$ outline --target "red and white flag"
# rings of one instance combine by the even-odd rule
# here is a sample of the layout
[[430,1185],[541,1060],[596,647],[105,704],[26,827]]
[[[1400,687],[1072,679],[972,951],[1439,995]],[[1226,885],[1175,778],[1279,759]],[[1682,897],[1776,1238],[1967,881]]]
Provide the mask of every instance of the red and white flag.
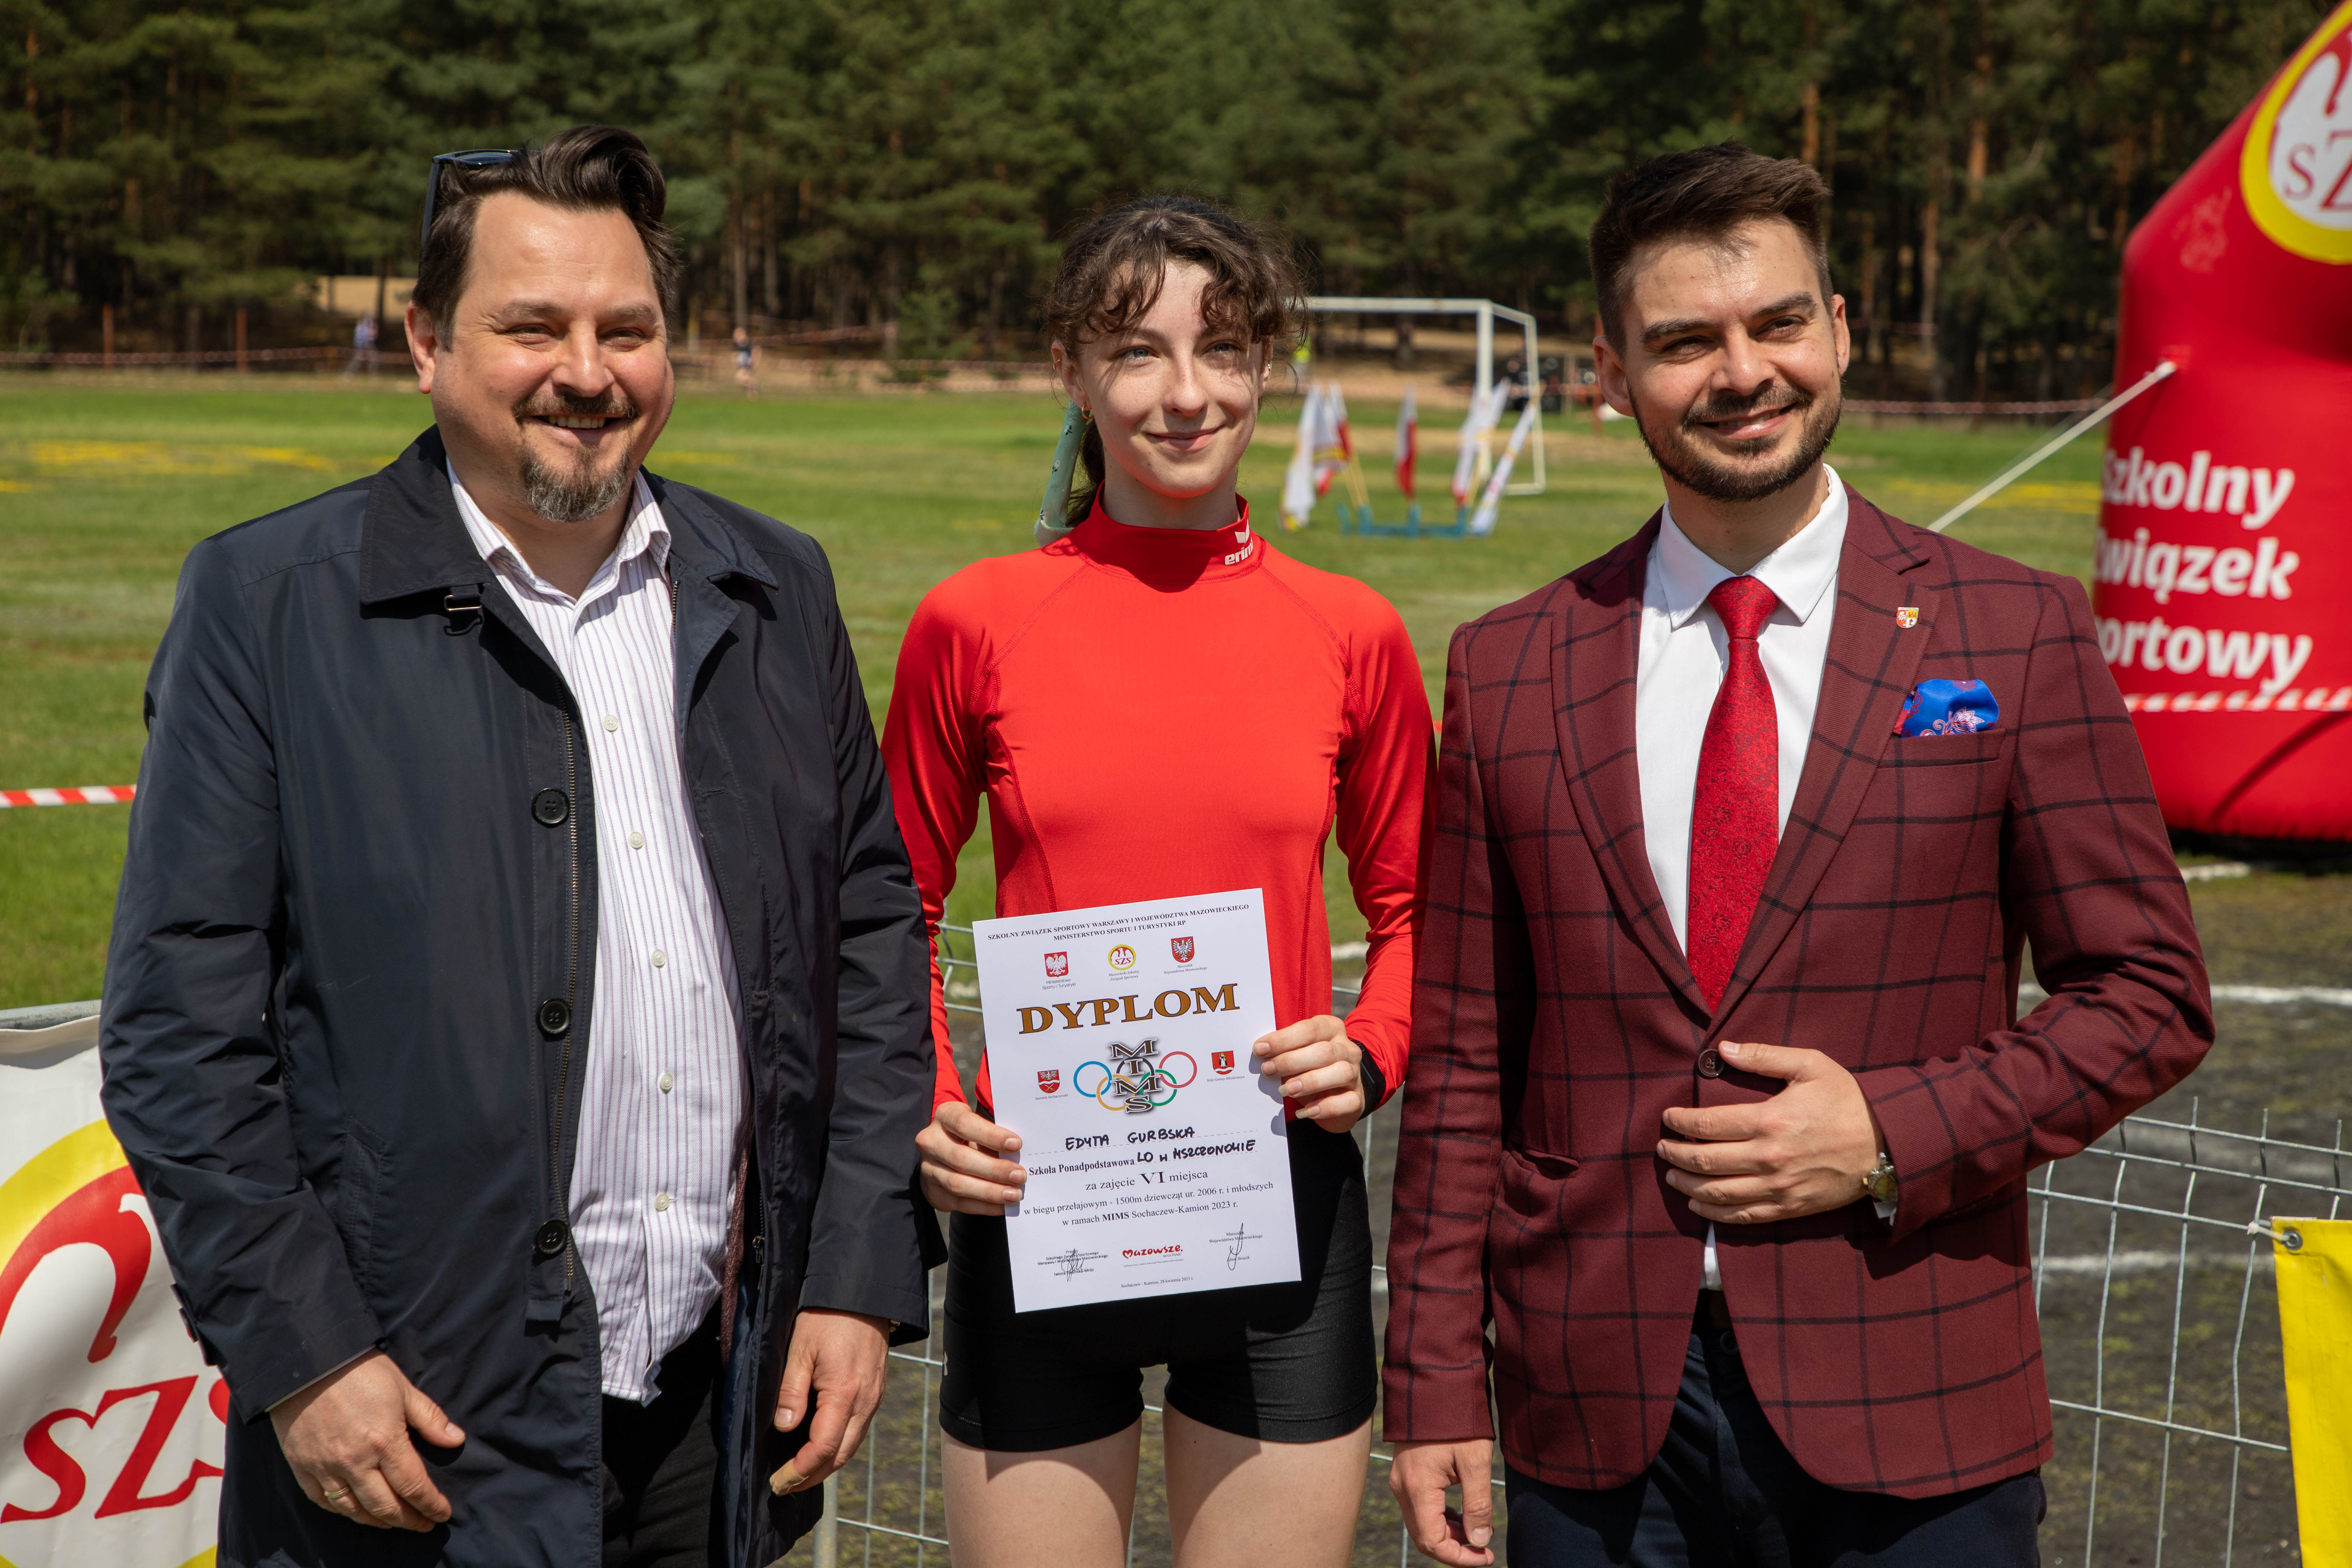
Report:
[[1301,407],[1294,453],[1286,476],[1281,510],[1286,528],[1295,531],[1306,527],[1318,494],[1316,468],[1317,431],[1319,426],[1323,392],[1319,384],[1310,383]]
[[1396,430],[1395,479],[1400,491],[1410,502],[1415,496],[1415,467],[1417,457],[1417,411],[1413,384],[1408,381],[1401,405]]
[[1324,383],[1318,408],[1318,426],[1316,434],[1315,487],[1318,496],[1328,492],[1331,482],[1352,458],[1352,441],[1343,394],[1337,381]]

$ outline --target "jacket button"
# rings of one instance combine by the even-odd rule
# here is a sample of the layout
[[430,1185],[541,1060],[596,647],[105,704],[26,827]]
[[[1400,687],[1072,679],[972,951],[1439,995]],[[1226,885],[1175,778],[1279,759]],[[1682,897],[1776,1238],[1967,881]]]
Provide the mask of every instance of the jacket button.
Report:
[[569,800],[562,791],[551,787],[539,792],[533,798],[531,809],[534,819],[543,826],[551,827],[562,824],[569,816]]
[[551,1219],[543,1224],[535,1234],[533,1245],[534,1255],[542,1259],[554,1258],[563,1251],[569,1239],[568,1227],[562,1221]]
[[1710,1048],[1703,1052],[1697,1060],[1697,1070],[1700,1076],[1708,1079],[1718,1079],[1725,1068],[1722,1059],[1717,1051]]
[[551,1037],[561,1037],[568,1033],[572,1021],[572,1010],[569,1003],[561,998],[549,998],[541,1003],[538,1011],[538,1023],[543,1033]]

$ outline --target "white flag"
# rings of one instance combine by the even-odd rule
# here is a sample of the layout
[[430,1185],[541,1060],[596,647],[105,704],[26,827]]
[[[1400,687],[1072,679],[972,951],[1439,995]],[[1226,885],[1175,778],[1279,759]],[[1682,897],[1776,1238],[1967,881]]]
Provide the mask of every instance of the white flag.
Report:
[[1472,497],[1480,437],[1497,425],[1500,413],[1509,393],[1509,383],[1501,381],[1494,382],[1484,395],[1474,393],[1470,406],[1458,436],[1457,460],[1451,489],[1457,506],[1468,504]]
[[1318,492],[1316,479],[1316,438],[1320,416],[1321,386],[1310,384],[1301,407],[1295,450],[1286,476],[1281,510],[1286,526],[1295,531],[1306,527]]
[[1475,536],[1491,533],[1496,525],[1498,509],[1514,466],[1534,427],[1539,405],[1538,398],[1530,397],[1514,428],[1504,453],[1497,461],[1477,507],[1468,522],[1467,531]]
[[1415,498],[1415,465],[1417,458],[1417,411],[1413,383],[1408,382],[1405,388],[1396,427],[1395,479],[1399,490],[1410,501]]

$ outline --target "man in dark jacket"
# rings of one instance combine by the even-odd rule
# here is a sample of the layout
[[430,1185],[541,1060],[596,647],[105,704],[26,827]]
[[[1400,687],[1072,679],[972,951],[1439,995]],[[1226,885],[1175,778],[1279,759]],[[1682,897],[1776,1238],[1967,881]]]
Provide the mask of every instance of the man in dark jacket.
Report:
[[536,150],[440,159],[408,335],[436,424],[380,474],[215,537],[192,552],[146,692],[149,737],[109,967],[103,1042],[108,1113],[153,1208],[190,1327],[233,1387],[219,1557],[228,1564],[767,1564],[814,1521],[817,1482],[854,1453],[881,1392],[887,1344],[924,1338],[935,1225],[912,1186],[932,1079],[921,916],[824,553],[777,521],[642,470],[673,403],[665,310],[677,270],[658,169],[632,134],[582,127]]

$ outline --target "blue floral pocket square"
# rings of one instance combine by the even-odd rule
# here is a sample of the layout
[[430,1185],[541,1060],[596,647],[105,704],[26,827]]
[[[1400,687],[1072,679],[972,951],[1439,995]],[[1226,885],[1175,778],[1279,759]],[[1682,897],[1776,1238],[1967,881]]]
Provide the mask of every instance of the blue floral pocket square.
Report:
[[1938,679],[1921,681],[1907,698],[1896,720],[1893,733],[1907,737],[1962,735],[1994,729],[2000,719],[2000,706],[1986,683],[1972,679],[1953,680]]

